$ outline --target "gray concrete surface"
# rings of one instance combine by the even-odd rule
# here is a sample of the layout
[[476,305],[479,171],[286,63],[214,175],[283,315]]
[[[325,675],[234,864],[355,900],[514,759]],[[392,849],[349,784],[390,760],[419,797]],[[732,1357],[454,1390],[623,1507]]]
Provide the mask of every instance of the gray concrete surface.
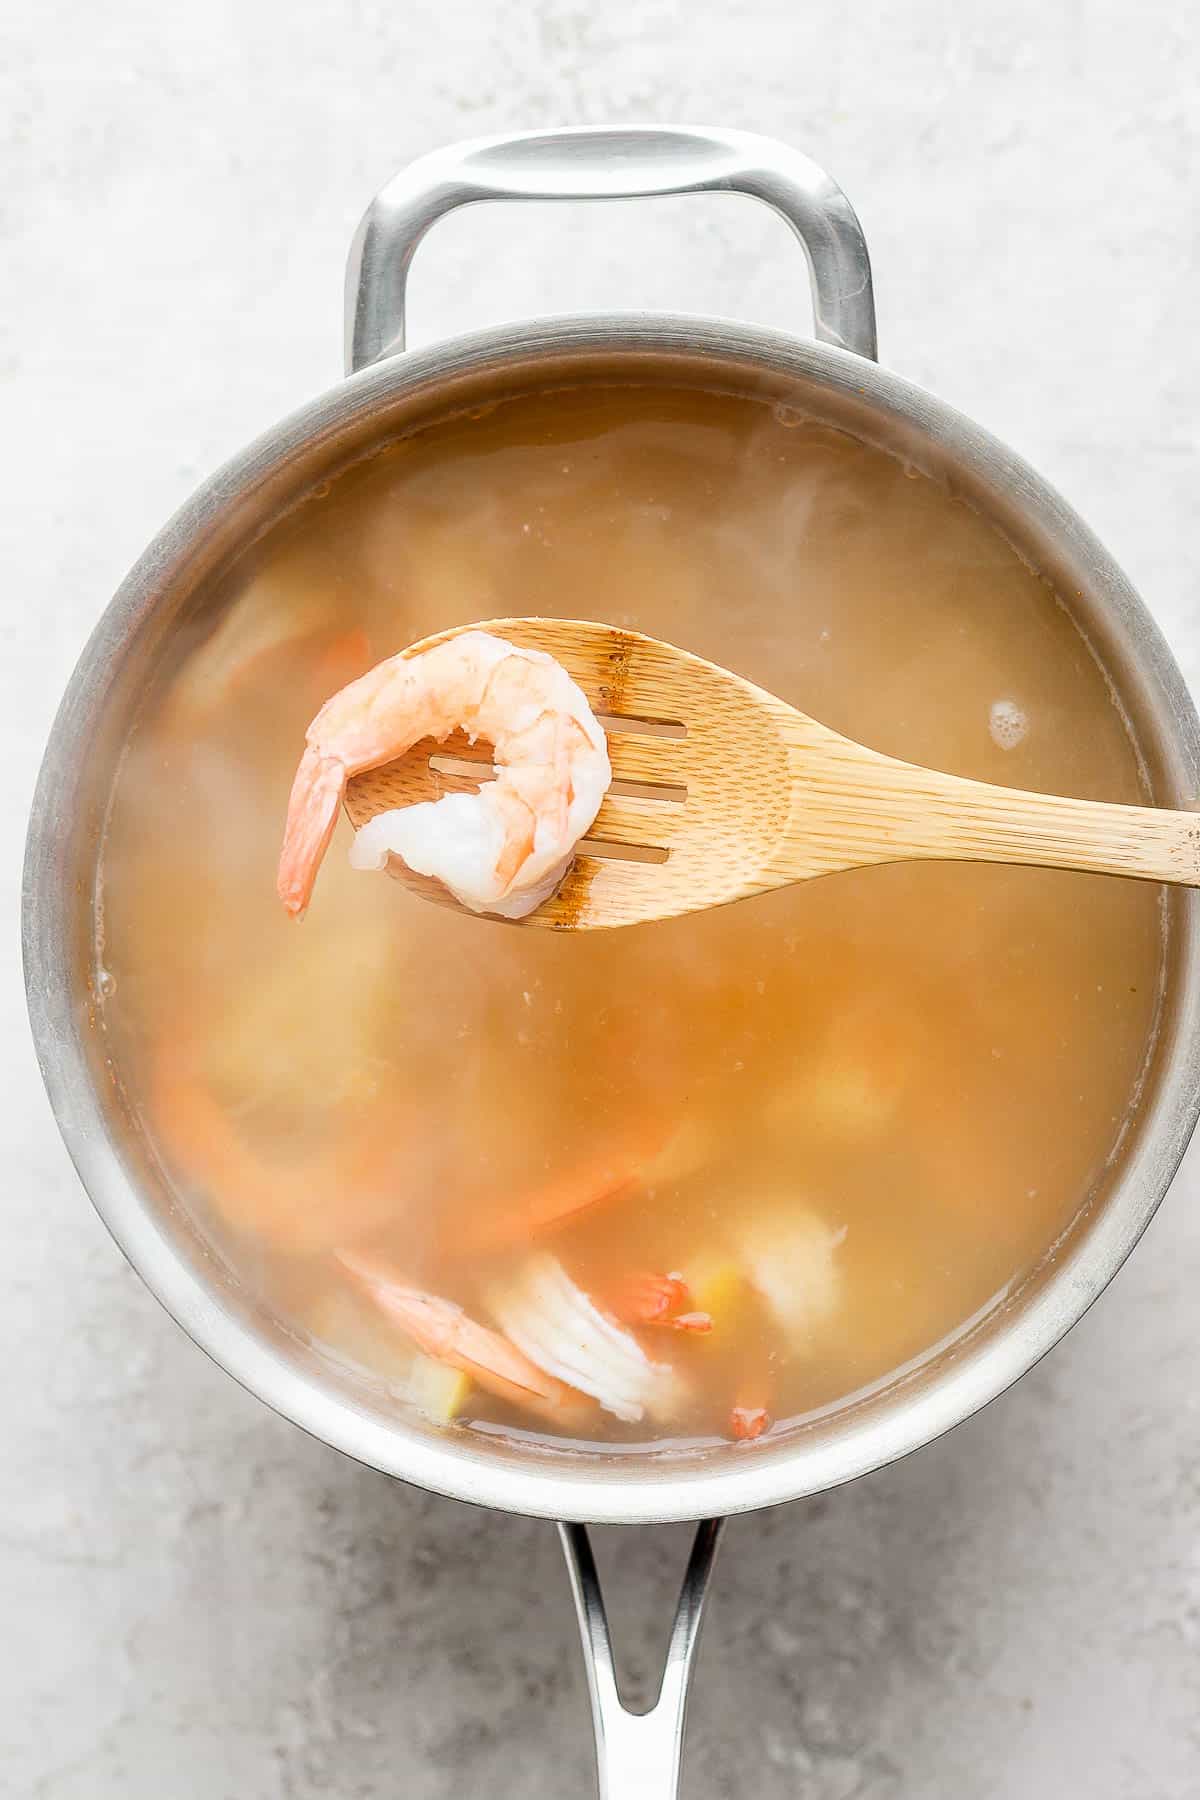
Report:
[[[82,639],[128,563],[202,475],[294,402],[338,378],[342,256],[360,208],[399,163],[442,140],[513,125],[677,117],[747,124],[803,145],[837,172],[859,207],[874,253],[884,357],[1013,441],[1076,501],[1148,596],[1193,683],[1200,680],[1199,551],[1192,530],[1200,479],[1195,199],[1200,167],[1200,25],[1176,4],[941,0],[835,6],[547,0],[493,7],[484,0],[220,0],[183,8],[136,0],[12,0],[0,18],[0,223],[2,764],[4,1260],[0,1264],[0,1793],[36,1800],[230,1800],[587,1796],[592,1782],[581,1671],[553,1532],[408,1492],[340,1459],[272,1416],[206,1362],[139,1287],[89,1210],[54,1132],[27,1043],[14,942],[20,845],[40,744]],[[736,1524],[730,1533],[701,1660],[685,1778],[687,1795],[835,1800],[1179,1800],[1200,1794],[1200,1473],[1197,1324],[1200,1167],[1194,1157],[1132,1265],[1071,1340],[1017,1390],[934,1449],[852,1490]],[[422,252],[413,287],[416,338],[524,312],[605,302],[717,309],[800,326],[806,309],[801,268],[781,226],[745,206],[719,200],[457,219]],[[634,1681],[648,1680],[684,1545],[677,1531],[602,1539]]]

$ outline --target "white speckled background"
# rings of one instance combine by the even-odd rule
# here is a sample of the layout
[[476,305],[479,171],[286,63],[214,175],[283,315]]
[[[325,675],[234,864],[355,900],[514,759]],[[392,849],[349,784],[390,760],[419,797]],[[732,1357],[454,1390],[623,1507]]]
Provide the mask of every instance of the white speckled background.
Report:
[[[538,124],[683,118],[745,125],[792,140],[832,168],[858,206],[874,255],[883,357],[1012,441],[1077,503],[1147,595],[1192,682],[1200,681],[1197,182],[1200,175],[1200,25],[1168,0],[935,0],[837,5],[448,0],[216,0],[184,7],[143,0],[13,0],[0,16],[0,304],[2,611],[4,1244],[0,1278],[0,1792],[27,1800],[343,1800],[584,1797],[594,1781],[574,1625],[552,1529],[436,1501],[353,1466],[264,1411],[188,1344],[126,1268],[84,1199],[54,1131],[28,1044],[15,947],[21,837],[41,742],[85,633],[131,560],[198,479],[277,415],[339,377],[342,259],[360,209],[401,162],[455,136]],[[700,1664],[684,1781],[689,1800],[752,1795],[762,1800],[1180,1800],[1200,1794],[1199,1164],[1194,1156],[1130,1268],[1067,1343],[1015,1391],[940,1445],[852,1490],[737,1523],[729,1533]],[[714,309],[807,329],[804,271],[782,225],[749,204],[694,200],[619,208],[475,212],[444,225],[419,257],[412,292],[416,340],[507,315],[604,303]],[[686,1538],[663,1529],[600,1542],[633,1677],[649,1680]]]

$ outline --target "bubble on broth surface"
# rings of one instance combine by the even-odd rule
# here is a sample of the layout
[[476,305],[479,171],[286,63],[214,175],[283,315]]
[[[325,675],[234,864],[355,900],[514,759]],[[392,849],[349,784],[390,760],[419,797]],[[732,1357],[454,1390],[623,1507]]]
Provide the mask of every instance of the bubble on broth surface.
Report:
[[1004,698],[993,701],[989,716],[989,733],[994,743],[1001,749],[1012,750],[1022,743],[1028,732],[1028,720],[1026,714],[1014,700]]

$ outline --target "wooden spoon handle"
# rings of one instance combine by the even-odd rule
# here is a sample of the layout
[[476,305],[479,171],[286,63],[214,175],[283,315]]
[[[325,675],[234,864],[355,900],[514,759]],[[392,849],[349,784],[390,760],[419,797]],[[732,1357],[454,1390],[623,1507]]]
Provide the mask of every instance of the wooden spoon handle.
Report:
[[874,752],[807,723],[790,746],[793,784],[791,818],[771,875],[786,880],[839,868],[918,859],[990,861],[1076,869],[1200,887],[1200,813],[1090,801],[1008,788],[928,770]]
[[948,823],[957,859],[995,861],[1075,869],[1200,887],[1200,814],[1055,796],[947,778],[947,798],[954,815]]

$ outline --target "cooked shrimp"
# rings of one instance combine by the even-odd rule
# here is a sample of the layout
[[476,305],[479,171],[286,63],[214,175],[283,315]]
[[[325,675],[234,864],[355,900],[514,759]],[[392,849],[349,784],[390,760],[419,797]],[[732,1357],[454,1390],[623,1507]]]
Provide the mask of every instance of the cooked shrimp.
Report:
[[275,580],[257,579],[220,620],[210,636],[190,655],[170,693],[169,707],[192,718],[209,718],[251,684],[269,685],[288,652],[303,648],[315,682],[323,675],[330,683],[348,681],[369,663],[369,648],[365,632],[359,626],[341,627],[331,613],[328,595],[304,588],[293,594]]
[[598,1400],[603,1409],[628,1422],[639,1422],[647,1410],[656,1416],[669,1411],[676,1397],[673,1370],[651,1361],[635,1338],[607,1315],[573,1282],[555,1258],[543,1252],[531,1258],[514,1281],[494,1287],[490,1296],[492,1311],[511,1340],[541,1367]]
[[365,1234],[395,1220],[399,1200],[381,1139],[330,1118],[330,1136],[297,1147],[294,1156],[271,1156],[255,1145],[216,1095],[188,1052],[171,1045],[158,1057],[151,1080],[154,1116],[160,1120],[169,1147],[187,1179],[203,1190],[210,1205],[235,1229],[252,1229],[277,1249],[303,1256],[327,1250],[348,1234]]
[[730,1430],[733,1437],[740,1441],[753,1441],[763,1434],[772,1423],[770,1415],[763,1406],[734,1405],[730,1415]]
[[692,1308],[690,1290],[680,1273],[663,1275],[649,1274],[631,1277],[621,1285],[609,1303],[615,1317],[634,1326],[656,1326],[704,1335],[712,1330],[713,1322],[709,1313]]
[[471,1319],[458,1304],[407,1286],[376,1261],[356,1253],[338,1251],[337,1258],[393,1322],[401,1327],[428,1355],[469,1375],[478,1385],[507,1402],[536,1412],[561,1427],[582,1424],[590,1407],[582,1394],[540,1367],[508,1339]]
[[602,1203],[614,1203],[636,1187],[661,1138],[656,1121],[632,1119],[610,1127],[605,1147],[586,1156],[575,1164],[552,1172],[520,1197],[465,1221],[458,1246],[464,1255],[507,1246],[515,1247],[570,1224],[583,1212]]
[[303,915],[350,776],[390,762],[424,738],[443,739],[457,728],[491,743],[498,778],[474,794],[456,794],[377,815],[357,833],[351,852],[353,866],[379,870],[394,852],[414,871],[439,878],[465,907],[516,918],[530,912],[555,890],[569,867],[577,843],[590,827],[612,778],[605,735],[579,688],[553,658],[473,629],[414,654],[406,652],[385,661],[333,696],[312,723],[291,794],[278,876],[278,893],[289,913]]

